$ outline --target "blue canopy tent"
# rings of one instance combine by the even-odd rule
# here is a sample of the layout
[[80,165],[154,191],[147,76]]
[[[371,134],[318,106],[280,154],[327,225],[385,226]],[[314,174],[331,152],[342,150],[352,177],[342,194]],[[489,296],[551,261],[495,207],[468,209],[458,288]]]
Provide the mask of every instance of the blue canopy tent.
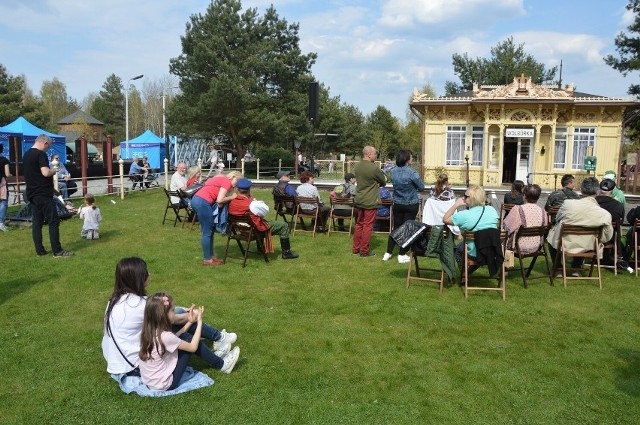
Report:
[[3,127],[0,127],[0,141],[4,146],[4,156],[9,157],[10,148],[9,138],[13,136],[17,136],[21,138],[21,150],[19,154],[20,160],[25,152],[32,147],[37,137],[42,134],[49,136],[53,141],[53,146],[47,152],[49,158],[55,153],[62,158],[66,158],[66,137],[48,132],[39,128],[32,124],[23,117],[20,117],[11,123]]
[[120,157],[123,159],[130,159],[134,157],[140,158],[146,156],[152,168],[163,169],[165,156],[165,141],[160,137],[149,130],[147,130],[137,137],[130,140],[121,142],[120,147]]

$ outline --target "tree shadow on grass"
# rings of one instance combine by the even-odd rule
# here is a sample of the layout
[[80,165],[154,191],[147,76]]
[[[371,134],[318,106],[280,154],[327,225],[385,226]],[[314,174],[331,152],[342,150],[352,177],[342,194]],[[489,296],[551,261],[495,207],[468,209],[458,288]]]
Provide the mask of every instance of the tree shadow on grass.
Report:
[[633,350],[627,350],[621,349],[616,352],[619,361],[619,365],[616,369],[616,384],[619,389],[628,395],[636,397],[640,396],[640,352]]
[[40,277],[34,277],[29,280],[23,278],[5,281],[0,288],[0,305],[7,301],[11,298],[25,292],[38,283],[49,278],[49,276],[42,276]]

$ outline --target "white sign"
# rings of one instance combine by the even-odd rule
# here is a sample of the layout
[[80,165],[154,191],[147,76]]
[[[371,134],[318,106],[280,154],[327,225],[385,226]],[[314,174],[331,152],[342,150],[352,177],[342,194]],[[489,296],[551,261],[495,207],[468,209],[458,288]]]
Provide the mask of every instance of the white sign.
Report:
[[530,128],[531,129],[515,128],[508,128],[507,127],[505,136],[507,137],[522,138],[532,138],[534,135],[534,129]]

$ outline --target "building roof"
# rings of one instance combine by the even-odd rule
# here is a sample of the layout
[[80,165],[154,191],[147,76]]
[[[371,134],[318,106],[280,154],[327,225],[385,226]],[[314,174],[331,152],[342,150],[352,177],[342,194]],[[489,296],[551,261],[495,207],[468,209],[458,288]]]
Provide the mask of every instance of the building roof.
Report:
[[457,93],[450,96],[430,97],[424,94],[415,92],[411,102],[411,106],[450,103],[503,103],[507,102],[548,103],[593,104],[603,104],[627,106],[637,105],[638,101],[633,98],[610,97],[579,92],[575,91],[573,85],[569,85],[564,88],[560,88],[556,85],[537,85],[523,75],[514,78],[513,82],[507,85],[480,85],[474,84],[473,90]]
[[97,125],[104,125],[104,123],[98,120],[85,112],[81,110],[79,110],[59,120],[56,124],[73,124],[78,122]]

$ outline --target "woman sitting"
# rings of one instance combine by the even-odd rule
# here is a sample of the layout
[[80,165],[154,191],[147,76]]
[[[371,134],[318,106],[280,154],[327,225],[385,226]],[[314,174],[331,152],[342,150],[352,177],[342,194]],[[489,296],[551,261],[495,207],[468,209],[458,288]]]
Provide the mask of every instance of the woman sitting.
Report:
[[[548,222],[548,217],[543,208],[537,205],[541,192],[541,187],[535,184],[524,187],[524,197],[525,203],[522,205],[517,205],[512,208],[506,217],[503,224],[504,229],[508,232],[508,238],[507,245],[508,249],[515,249],[515,235],[520,227],[525,227],[546,226]],[[520,254],[529,254],[535,252],[539,249],[542,242],[541,237],[524,237],[519,240]]]
[[524,201],[523,194],[524,182],[520,180],[516,180],[512,183],[512,187],[511,191],[506,193],[504,197],[503,203],[513,205],[523,205]]
[[[314,175],[309,171],[304,171],[300,176],[301,185],[297,187],[296,191],[298,196],[318,199],[318,203],[317,207],[319,210],[319,215],[321,222],[316,224],[318,231],[324,231],[326,228],[327,219],[331,209],[323,203],[318,191],[314,184]],[[306,214],[315,214],[316,209],[316,205],[301,203],[299,208]]]
[[443,201],[449,201],[456,198],[453,190],[449,184],[447,174],[440,174],[437,179],[436,183],[430,192],[430,197],[436,200]]

